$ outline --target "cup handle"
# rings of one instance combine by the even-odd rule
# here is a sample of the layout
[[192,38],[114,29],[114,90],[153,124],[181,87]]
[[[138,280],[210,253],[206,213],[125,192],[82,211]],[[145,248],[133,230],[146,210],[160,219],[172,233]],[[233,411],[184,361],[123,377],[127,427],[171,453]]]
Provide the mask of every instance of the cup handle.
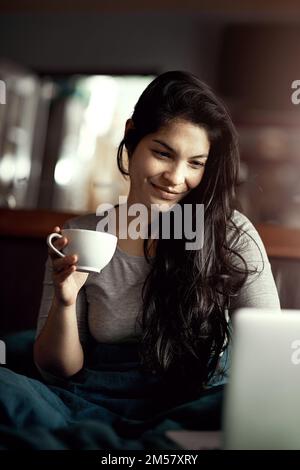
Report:
[[56,238],[62,238],[64,237],[60,234],[56,233],[52,233],[47,236],[47,244],[57,255],[61,257],[63,257],[67,256],[55,248],[53,244],[52,245],[52,240]]

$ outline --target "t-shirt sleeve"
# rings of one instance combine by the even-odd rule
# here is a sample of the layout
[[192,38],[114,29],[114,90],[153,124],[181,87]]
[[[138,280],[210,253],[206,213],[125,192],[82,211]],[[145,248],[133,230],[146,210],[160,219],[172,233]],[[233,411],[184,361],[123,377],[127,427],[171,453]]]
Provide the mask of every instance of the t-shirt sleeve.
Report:
[[[41,299],[37,323],[36,333],[35,337],[37,338],[46,322],[52,302],[54,294],[54,290],[52,278],[52,265],[50,257],[48,255],[45,265],[42,294]],[[76,312],[79,335],[80,341],[85,344],[88,340],[88,322],[87,320],[88,308],[85,290],[84,285],[80,290],[77,297],[76,304]],[[69,221],[66,221],[62,228],[69,228],[71,225]]]
[[[233,221],[241,228],[242,233],[238,239],[234,235],[234,231],[229,232],[229,245],[242,256],[247,264],[247,268],[251,271],[245,283],[239,292],[237,296],[232,298],[230,306],[231,312],[236,309],[245,307],[254,308],[271,308],[276,310],[280,310],[280,302],[270,263],[263,243],[256,229],[247,217],[235,210]],[[244,264],[236,254],[234,260],[234,264],[239,267],[244,268]]]

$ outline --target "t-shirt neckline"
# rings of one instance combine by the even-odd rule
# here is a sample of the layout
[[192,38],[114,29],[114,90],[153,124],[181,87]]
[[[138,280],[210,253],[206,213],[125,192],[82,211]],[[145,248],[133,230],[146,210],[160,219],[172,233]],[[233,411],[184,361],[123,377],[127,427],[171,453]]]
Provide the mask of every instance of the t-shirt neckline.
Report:
[[[133,259],[138,259],[146,261],[146,259],[144,255],[142,256],[137,255],[133,255],[128,253],[123,250],[117,245],[116,247],[116,251],[117,251],[122,255],[128,258]],[[154,256],[150,256],[149,259],[153,259],[155,258]]]

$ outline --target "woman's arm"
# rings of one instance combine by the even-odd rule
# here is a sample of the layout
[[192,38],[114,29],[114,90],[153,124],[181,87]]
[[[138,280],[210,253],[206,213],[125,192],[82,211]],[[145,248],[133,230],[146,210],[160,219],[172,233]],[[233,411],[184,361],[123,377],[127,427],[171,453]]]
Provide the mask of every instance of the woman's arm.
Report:
[[46,322],[34,345],[34,359],[39,368],[45,371],[58,376],[67,377],[71,376],[78,372],[83,367],[84,357],[83,350],[80,342],[77,323],[76,312],[76,305],[66,306],[62,305],[55,296],[54,297]]
[[[235,216],[234,221],[244,232],[239,239],[235,241],[234,246],[235,250],[239,252],[246,262],[249,270],[254,271],[255,269],[256,273],[250,273],[246,282],[236,297],[232,299],[230,308],[231,312],[239,308],[249,307],[250,308],[268,308],[276,310],[280,310],[280,302],[270,263],[263,243],[257,231],[250,221],[241,213],[235,211]],[[240,260],[236,256],[235,263],[240,267],[244,267]]]
[[[47,380],[52,380],[51,375],[63,377],[69,377],[73,375],[81,369],[84,361],[84,357],[78,325],[82,323],[82,318],[78,318],[77,306],[82,311],[82,296],[80,291],[87,278],[88,274],[77,272],[75,267],[76,261],[76,257],[68,256],[64,258],[59,258],[49,249],[49,256],[46,264],[42,300],[39,314],[37,334],[34,346],[34,359],[37,366]],[[59,250],[68,243],[66,239],[58,239],[54,243]],[[58,227],[56,231],[60,231]]]

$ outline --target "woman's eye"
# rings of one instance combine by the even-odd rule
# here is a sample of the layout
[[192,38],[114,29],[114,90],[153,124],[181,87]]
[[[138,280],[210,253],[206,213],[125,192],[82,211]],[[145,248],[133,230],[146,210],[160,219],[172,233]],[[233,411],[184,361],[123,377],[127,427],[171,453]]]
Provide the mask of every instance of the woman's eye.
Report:
[[[170,157],[170,153],[157,150],[152,150],[153,152],[154,153],[160,157],[164,158],[168,158]],[[195,161],[191,163],[191,164],[194,169],[198,169],[202,167],[205,167],[205,163],[199,161]]]
[[169,157],[169,153],[155,150],[153,150],[154,153],[162,157]]
[[194,162],[191,164],[195,166],[195,168],[204,167],[205,167],[205,163],[201,162]]

